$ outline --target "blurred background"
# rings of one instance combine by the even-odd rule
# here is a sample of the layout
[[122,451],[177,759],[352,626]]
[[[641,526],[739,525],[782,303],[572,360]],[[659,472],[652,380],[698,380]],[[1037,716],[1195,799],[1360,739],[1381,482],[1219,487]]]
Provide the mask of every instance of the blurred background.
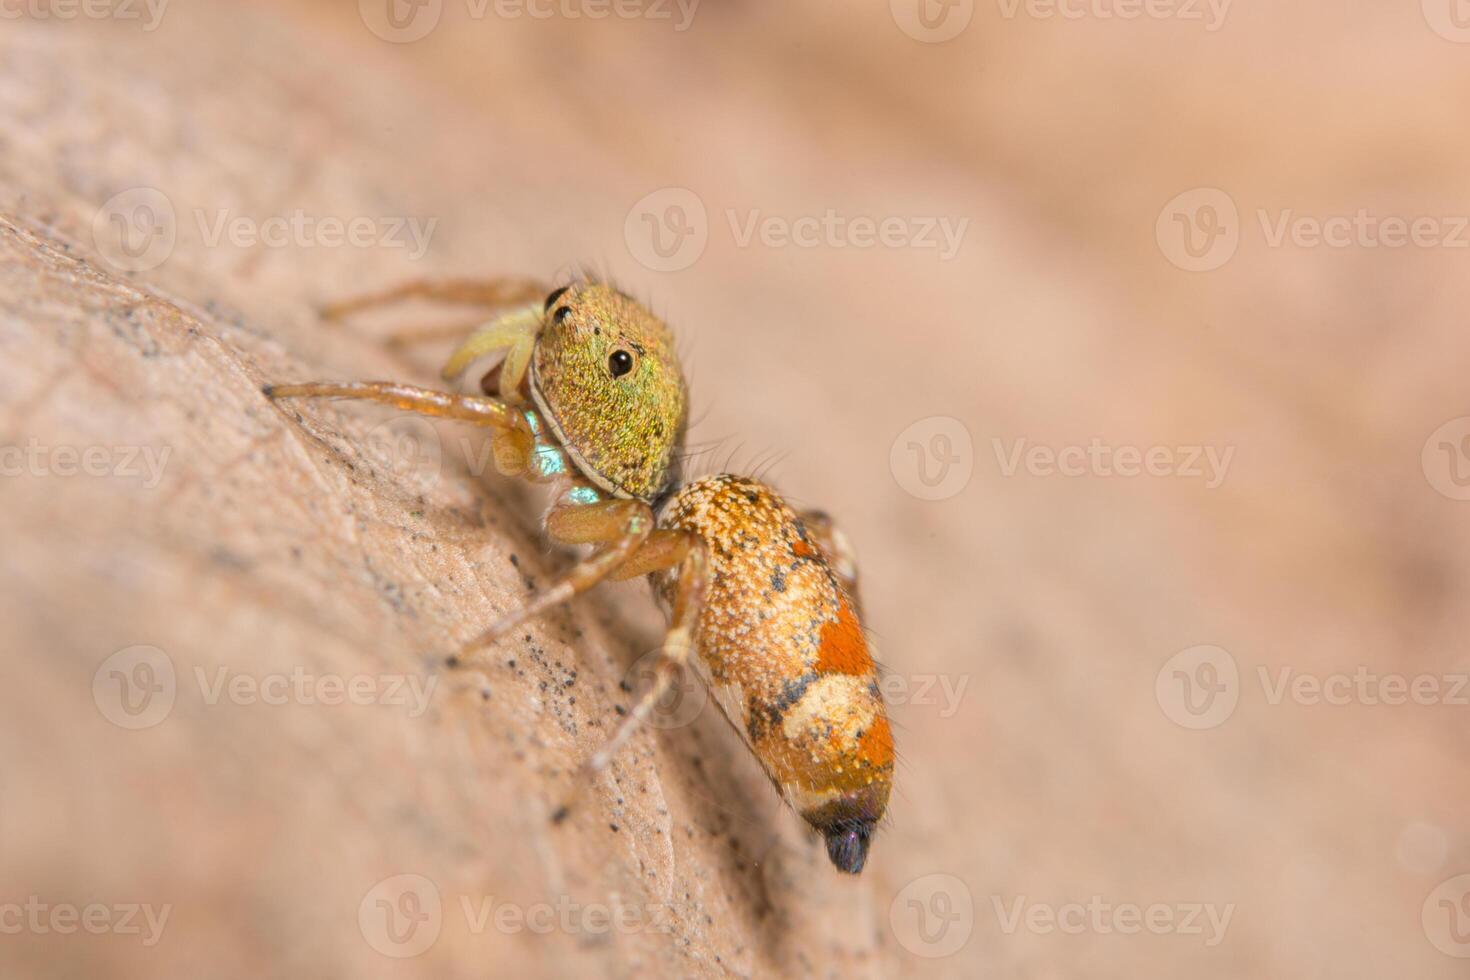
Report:
[[[1470,10],[1459,0],[1267,5],[1219,0],[885,0],[791,3],[744,0],[0,0],[0,971],[5,977],[470,976],[1463,976],[1470,951],[1467,534],[1470,512],[1468,293]],[[467,638],[571,560],[542,542],[539,494],[487,472],[481,435],[352,406],[269,406],[261,382],[316,377],[433,381],[441,349],[390,350],[386,332],[455,315],[416,307],[327,327],[320,303],[427,275],[528,275],[555,283],[584,268],[612,278],[666,317],[680,337],[693,390],[696,472],[760,470],[795,502],[834,513],[860,556],[867,624],[886,667],[901,759],[891,816],[860,879],[839,878],[711,706],[641,736],[563,829],[546,818],[632,696],[618,684],[658,640],[661,621],[642,583],[607,587],[533,624],[471,679],[442,673],[433,654]]]

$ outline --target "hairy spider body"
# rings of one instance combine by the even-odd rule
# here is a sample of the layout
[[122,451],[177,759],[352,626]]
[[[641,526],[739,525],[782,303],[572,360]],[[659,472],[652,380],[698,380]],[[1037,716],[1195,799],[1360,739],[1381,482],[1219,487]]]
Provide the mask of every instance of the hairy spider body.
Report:
[[[858,619],[853,580],[844,581],[829,558],[819,514],[812,517],[812,528],[764,483],[728,474],[691,482],[676,492],[660,517],[660,527],[687,530],[698,535],[709,555],[710,580],[697,633],[698,666],[716,700],[782,795],[825,839],[833,865],[852,874],[862,869],[873,829],[887,806],[894,765],[893,739],[874,664]],[[676,584],[668,572],[655,576],[655,588],[670,597]]]
[[270,398],[329,397],[368,399],[422,414],[474,422],[491,428],[493,457],[500,472],[553,485],[553,500],[544,520],[548,536],[561,543],[595,547],[558,582],[505,616],[453,658],[461,663],[520,623],[604,580],[649,576],[671,619],[653,682],[611,738],[585,765],[592,774],[605,768],[692,658],[720,705],[785,799],[825,838],[832,864],[844,872],[859,873],[888,799],[893,769],[893,739],[858,615],[855,572],[842,537],[819,512],[799,516],[763,483],[727,475],[678,484],[687,413],[687,392],[669,329],[640,304],[607,284],[583,281],[554,291],[542,302],[526,303],[545,291],[530,282],[414,282],[328,311],[333,316],[409,297],[516,308],[477,327],[450,357],[443,374],[453,381],[484,356],[502,354],[500,363],[480,379],[481,394],[454,394],[389,382],[276,385],[263,389]]

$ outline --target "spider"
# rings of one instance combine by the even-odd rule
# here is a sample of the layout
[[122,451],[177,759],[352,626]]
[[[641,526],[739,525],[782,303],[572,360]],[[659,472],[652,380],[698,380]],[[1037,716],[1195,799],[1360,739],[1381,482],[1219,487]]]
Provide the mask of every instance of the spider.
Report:
[[458,394],[391,382],[276,384],[262,389],[269,398],[360,398],[431,416],[468,421],[492,430],[492,456],[500,473],[552,485],[555,494],[543,521],[546,535],[562,544],[595,546],[563,578],[502,618],[450,660],[462,664],[517,625],[603,581],[647,576],[670,621],[651,685],[605,744],[583,765],[588,778],[604,769],[691,662],[783,798],[824,838],[829,858],[840,872],[860,873],[890,794],[894,764],[891,728],[859,616],[856,568],[847,541],[825,513],[794,511],[773,489],[754,479],[728,473],[681,483],[680,465],[687,420],[687,391],[669,327],[635,300],[599,280],[578,280],[554,290],[519,280],[419,281],[327,309],[332,318],[408,298],[471,304],[505,311],[472,329],[444,366],[445,381],[456,381],[480,359],[499,353],[500,362],[480,379],[481,394]]

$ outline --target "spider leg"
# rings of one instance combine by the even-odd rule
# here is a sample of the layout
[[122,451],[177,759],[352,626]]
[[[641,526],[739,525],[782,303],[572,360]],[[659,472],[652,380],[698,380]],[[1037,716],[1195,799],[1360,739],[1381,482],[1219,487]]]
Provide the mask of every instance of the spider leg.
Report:
[[652,571],[664,567],[681,566],[675,591],[670,623],[655,671],[655,682],[629,713],[619,728],[601,749],[591,757],[586,766],[588,773],[593,775],[605,768],[672,685],[687,664],[694,647],[694,638],[708,585],[708,563],[702,541],[691,532],[670,532],[681,539],[678,545],[663,552],[659,558],[659,566],[646,569]]
[[537,280],[521,277],[502,277],[486,279],[415,279],[385,290],[349,298],[323,307],[320,312],[324,319],[337,320],[358,312],[413,299],[452,304],[480,306],[490,308],[514,305],[544,299],[548,291],[546,285]]
[[827,513],[819,510],[807,510],[799,514],[801,522],[828,560],[829,565],[852,599],[861,616],[861,606],[858,587],[858,570],[855,552],[846,536]]
[[553,814],[554,823],[565,819],[586,787],[604,770],[665,696],[687,666],[694,649],[695,637],[708,585],[708,562],[703,542],[690,531],[659,530],[618,573],[618,577],[628,577],[623,572],[630,566],[638,568],[640,575],[678,566],[679,576],[674,591],[670,625],[656,663],[653,683],[632,708],[614,733],[583,765],[569,795]]
[[504,314],[486,323],[464,340],[444,365],[442,375],[447,380],[455,380],[476,360],[496,351],[505,350],[505,358],[501,365],[499,389],[502,400],[512,404],[521,402],[520,385],[525,376],[542,322],[542,310],[538,304],[532,304]]
[[479,636],[463,647],[455,659],[462,663],[479,649],[490,644],[526,620],[585,591],[604,579],[643,545],[653,529],[654,519],[650,506],[642,501],[618,499],[558,507],[546,517],[547,534],[554,540],[568,544],[597,544],[605,546],[576,565],[559,581],[498,621]]
[[507,475],[518,475],[527,469],[534,446],[534,436],[521,409],[489,397],[446,393],[411,385],[389,382],[312,382],[299,384],[268,385],[263,387],[264,394],[273,399],[304,397],[352,399],[366,400],[388,405],[417,414],[472,422],[496,429],[492,442],[497,468]]

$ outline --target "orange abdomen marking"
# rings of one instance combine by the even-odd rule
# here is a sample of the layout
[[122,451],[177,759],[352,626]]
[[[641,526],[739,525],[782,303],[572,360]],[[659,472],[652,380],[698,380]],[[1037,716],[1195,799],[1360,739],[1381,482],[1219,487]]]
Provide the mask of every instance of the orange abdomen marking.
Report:
[[857,675],[864,675],[874,672],[874,663],[868,649],[865,636],[852,608],[852,603],[845,594],[839,597],[837,619],[828,621],[822,628],[816,670],[820,673],[837,673]]

